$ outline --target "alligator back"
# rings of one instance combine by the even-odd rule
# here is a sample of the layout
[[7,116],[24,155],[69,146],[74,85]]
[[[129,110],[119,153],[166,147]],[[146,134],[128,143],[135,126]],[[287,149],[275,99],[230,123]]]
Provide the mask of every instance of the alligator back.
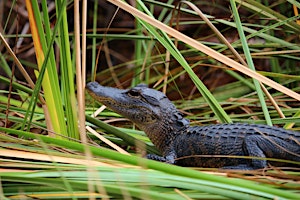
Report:
[[[234,124],[224,124],[204,126],[198,126],[190,127],[183,133],[178,136],[174,141],[172,146],[177,154],[176,164],[184,166],[209,167],[218,167],[241,165],[249,166],[253,164],[253,160],[249,159],[234,158],[230,158],[230,156],[252,156],[261,157],[276,158],[296,161],[300,161],[300,135],[298,132],[290,131],[284,129],[265,125],[245,124],[236,123]],[[278,161],[271,164],[278,166]],[[267,165],[263,163],[254,164],[255,165]],[[255,166],[258,168],[266,166]]]

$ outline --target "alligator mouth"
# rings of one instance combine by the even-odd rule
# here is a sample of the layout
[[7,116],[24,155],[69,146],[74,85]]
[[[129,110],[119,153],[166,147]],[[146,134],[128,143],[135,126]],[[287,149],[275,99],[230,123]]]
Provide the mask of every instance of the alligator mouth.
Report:
[[112,102],[117,103],[113,98],[107,97],[99,96],[92,91],[93,90],[87,89],[88,92],[91,97],[97,101],[98,101],[104,104],[105,102],[109,102],[114,101]]
[[[146,107],[134,105],[134,104],[123,103],[114,99],[110,97],[107,97],[99,96],[93,92],[88,90],[89,93],[93,98],[106,106],[117,113],[124,116],[125,115],[129,118],[135,118],[127,114],[126,111],[129,112],[127,111],[131,109],[135,109],[137,110],[136,113],[151,113],[151,114],[147,116],[148,120],[147,124],[152,123],[157,120],[157,116],[152,112],[152,110]],[[148,118],[149,116],[150,118]],[[152,119],[150,120],[149,119]]]

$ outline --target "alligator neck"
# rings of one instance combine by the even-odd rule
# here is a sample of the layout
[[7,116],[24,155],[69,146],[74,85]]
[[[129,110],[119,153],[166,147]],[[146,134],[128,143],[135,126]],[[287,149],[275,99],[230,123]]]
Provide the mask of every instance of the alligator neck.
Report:
[[147,135],[155,146],[157,147],[159,151],[163,153],[169,149],[168,147],[172,145],[172,141],[180,134],[184,134],[189,127],[189,122],[187,119],[183,118],[181,114],[176,110],[174,110],[169,113],[159,121],[152,126],[142,127],[141,128]]

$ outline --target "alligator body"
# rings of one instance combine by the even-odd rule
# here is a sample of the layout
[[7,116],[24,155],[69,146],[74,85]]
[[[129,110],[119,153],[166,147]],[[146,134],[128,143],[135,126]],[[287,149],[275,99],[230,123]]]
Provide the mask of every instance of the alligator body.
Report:
[[[161,161],[182,166],[223,168],[234,169],[241,169],[248,170],[268,167],[268,163],[277,166],[290,166],[287,162],[270,162],[263,158],[271,158],[288,160],[300,162],[300,133],[266,125],[244,124],[235,123],[204,126],[190,126],[189,120],[185,119],[170,100],[162,93],[146,86],[142,84],[128,90],[124,90],[102,86],[96,82],[91,82],[87,84],[87,90],[91,96],[112,110],[129,119],[145,132],[150,139],[162,154],[161,156],[150,154],[146,156],[150,159]],[[262,159],[256,159],[253,157],[260,157]],[[249,159],[242,157],[252,157]]]

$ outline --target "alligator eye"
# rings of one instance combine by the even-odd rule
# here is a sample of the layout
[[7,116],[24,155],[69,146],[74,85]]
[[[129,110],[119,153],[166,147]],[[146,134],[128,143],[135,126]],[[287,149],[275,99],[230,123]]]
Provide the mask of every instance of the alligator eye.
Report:
[[140,92],[135,90],[130,90],[129,92],[128,90],[128,95],[135,98],[139,98],[140,96]]

